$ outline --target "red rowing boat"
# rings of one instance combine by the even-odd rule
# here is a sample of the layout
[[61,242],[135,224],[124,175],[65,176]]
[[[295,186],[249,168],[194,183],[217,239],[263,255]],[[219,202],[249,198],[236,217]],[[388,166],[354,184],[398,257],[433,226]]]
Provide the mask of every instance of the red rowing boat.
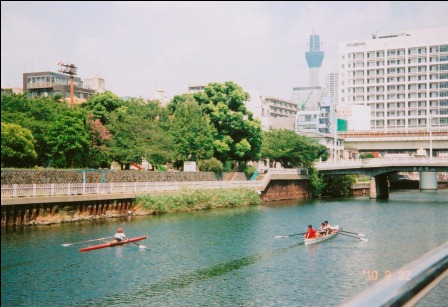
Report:
[[146,236],[142,236],[140,237],[132,238],[126,241],[116,242],[110,242],[98,245],[92,246],[87,247],[79,249],[79,252],[85,252],[100,249],[104,248],[113,247],[130,243],[139,241],[144,240],[148,237]]

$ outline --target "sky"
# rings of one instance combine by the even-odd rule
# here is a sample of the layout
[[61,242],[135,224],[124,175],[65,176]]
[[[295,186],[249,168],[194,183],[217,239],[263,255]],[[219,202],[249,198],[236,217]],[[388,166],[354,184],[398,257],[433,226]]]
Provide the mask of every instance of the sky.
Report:
[[308,69],[305,57],[310,35],[314,33],[320,35],[321,49],[325,54],[320,73],[322,83],[327,73],[338,71],[339,43],[371,39],[372,33],[395,33],[409,30],[448,26],[448,1],[399,1],[319,2],[312,1],[214,2],[104,1],[51,1],[1,1],[1,87],[22,87],[22,77],[24,72],[58,71],[60,61],[76,65],[78,75],[81,79],[96,75],[105,80],[106,89],[122,97],[128,96],[152,99],[156,90],[160,87],[164,89],[168,98],[185,93],[190,85],[205,85],[212,82],[233,81],[247,91],[257,90],[266,95],[290,100],[293,86],[308,86]]

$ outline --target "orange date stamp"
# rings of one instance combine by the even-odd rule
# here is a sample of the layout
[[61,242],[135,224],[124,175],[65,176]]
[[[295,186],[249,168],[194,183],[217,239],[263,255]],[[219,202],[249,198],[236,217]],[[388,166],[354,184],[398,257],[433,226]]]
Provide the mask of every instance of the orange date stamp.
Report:
[[411,272],[407,270],[400,270],[393,272],[389,270],[385,270],[384,272],[379,272],[376,270],[369,270],[363,269],[362,273],[366,278],[367,280],[372,281],[376,281],[382,279],[386,280],[390,280],[393,278],[397,278],[395,279],[406,281],[411,279]]

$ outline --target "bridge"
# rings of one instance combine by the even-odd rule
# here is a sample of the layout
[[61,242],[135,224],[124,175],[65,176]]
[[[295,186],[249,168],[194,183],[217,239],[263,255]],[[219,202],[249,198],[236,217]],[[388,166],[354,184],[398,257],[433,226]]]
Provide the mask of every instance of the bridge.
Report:
[[341,175],[362,174],[370,177],[370,198],[388,198],[388,175],[399,172],[420,172],[420,185],[421,189],[425,189],[432,190],[437,189],[437,172],[448,172],[448,158],[444,157],[433,157],[429,158],[423,157],[390,157],[386,158],[381,158],[361,159],[319,162],[315,164],[316,168],[322,173],[330,175]]

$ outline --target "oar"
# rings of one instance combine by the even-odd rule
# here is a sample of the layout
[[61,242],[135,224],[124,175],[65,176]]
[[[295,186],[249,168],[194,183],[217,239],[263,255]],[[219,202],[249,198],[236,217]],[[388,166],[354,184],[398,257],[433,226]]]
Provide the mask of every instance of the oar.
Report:
[[106,238],[101,238],[95,239],[84,241],[72,243],[67,243],[61,245],[65,247],[70,246],[80,244],[88,242],[96,241],[112,238],[114,237],[104,237]]
[[304,233],[296,233],[298,234],[284,235],[280,235],[274,237],[276,238],[285,238],[293,236],[302,235],[306,234]]
[[354,236],[339,232],[339,234],[355,238],[365,241],[368,241],[368,239],[358,237]]
[[354,234],[360,236],[365,236],[365,234],[352,232],[346,231],[341,229],[340,231],[342,232]]

